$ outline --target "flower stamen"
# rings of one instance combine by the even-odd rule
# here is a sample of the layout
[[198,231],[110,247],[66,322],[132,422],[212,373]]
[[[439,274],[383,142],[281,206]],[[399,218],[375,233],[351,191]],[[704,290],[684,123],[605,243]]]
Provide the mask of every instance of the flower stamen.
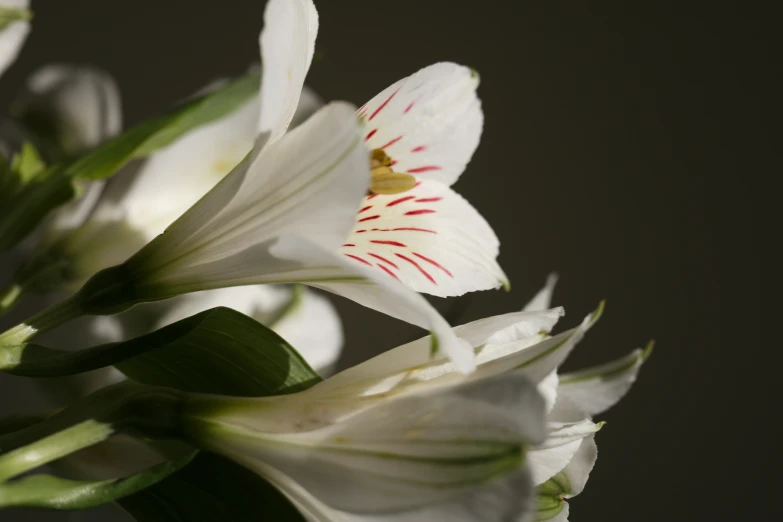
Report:
[[410,174],[402,172],[396,172],[391,168],[392,162],[391,158],[381,148],[372,149],[370,162],[372,178],[371,179],[370,192],[377,194],[398,194],[412,189],[416,184],[416,178]]

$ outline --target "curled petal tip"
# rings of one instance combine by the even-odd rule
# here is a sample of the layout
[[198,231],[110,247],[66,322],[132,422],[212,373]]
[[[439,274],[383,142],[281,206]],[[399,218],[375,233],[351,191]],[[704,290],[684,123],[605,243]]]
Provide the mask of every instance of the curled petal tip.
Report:
[[655,344],[655,340],[650,340],[645,347],[642,352],[641,357],[641,362],[645,362],[651,355],[654,349]]

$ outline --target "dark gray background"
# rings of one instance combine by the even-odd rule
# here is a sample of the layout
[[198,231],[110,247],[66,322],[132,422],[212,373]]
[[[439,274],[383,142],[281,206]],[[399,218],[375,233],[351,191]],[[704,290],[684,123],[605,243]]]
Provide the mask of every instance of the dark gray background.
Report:
[[[767,402],[773,397],[773,372],[780,359],[780,342],[774,332],[762,339],[761,327],[768,322],[772,266],[765,267],[761,244],[778,243],[779,233],[765,230],[779,214],[769,180],[780,175],[779,140],[772,139],[771,81],[780,63],[772,61],[772,33],[763,25],[769,15],[707,8],[682,11],[601,10],[578,3],[415,1],[321,1],[320,57],[307,80],[325,99],[347,99],[359,105],[390,83],[438,60],[454,60],[479,70],[486,123],[481,146],[456,188],[474,204],[494,227],[502,243],[500,260],[514,284],[512,293],[484,292],[464,301],[456,322],[517,309],[538,289],[551,269],[562,274],[555,301],[567,307],[566,324],[574,324],[605,297],[608,312],[567,364],[570,368],[601,362],[655,339],[658,345],[630,396],[602,418],[609,422],[598,438],[600,457],[585,493],[572,502],[573,521],[772,520],[774,442],[782,433]],[[110,71],[121,85],[127,124],[154,115],[219,76],[238,74],[255,61],[264,1],[36,1],[34,30],[16,65],[1,80],[0,99],[5,105],[37,66],[56,61],[92,63]],[[343,363],[354,362],[406,341],[417,333],[413,328],[341,300],[349,344]],[[0,376],[1,407],[17,410],[28,400],[22,384]],[[17,513],[0,515],[0,520],[63,520]],[[438,304],[443,311],[456,310],[450,302]]]

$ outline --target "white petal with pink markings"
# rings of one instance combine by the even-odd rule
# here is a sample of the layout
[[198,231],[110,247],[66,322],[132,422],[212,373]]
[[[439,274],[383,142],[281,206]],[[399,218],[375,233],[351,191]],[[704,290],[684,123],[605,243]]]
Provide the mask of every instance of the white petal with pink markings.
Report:
[[342,254],[365,267],[370,266],[404,283],[417,291],[443,297],[463,294],[469,291],[482,290],[507,285],[507,278],[495,260],[498,254],[499,242],[491,228],[477,211],[463,198],[448,187],[438,182],[421,180],[413,190],[394,195],[372,195],[367,197],[357,216],[356,225],[341,249]]
[[476,91],[479,81],[477,73],[467,67],[452,63],[437,63],[393,84],[375,97],[359,110],[367,131],[365,140],[370,149],[383,149],[392,160],[392,168],[398,172],[406,172],[422,179],[435,180],[451,186],[462,173],[478,145],[483,125],[483,115]]

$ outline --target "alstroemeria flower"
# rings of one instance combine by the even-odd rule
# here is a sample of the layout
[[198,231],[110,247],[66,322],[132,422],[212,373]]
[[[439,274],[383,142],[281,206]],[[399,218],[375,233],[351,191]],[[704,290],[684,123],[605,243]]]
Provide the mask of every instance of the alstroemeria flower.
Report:
[[[523,311],[484,319],[454,328],[455,334],[469,342],[475,352],[477,368],[471,375],[461,375],[445,356],[430,358],[428,337],[389,351],[361,364],[346,370],[303,392],[283,397],[229,400],[223,401],[222,421],[270,433],[306,432],[340,424],[367,410],[404,397],[503,374],[522,374],[536,384],[545,401],[547,416],[547,438],[528,450],[528,460],[534,483],[539,486],[540,506],[539,517],[558,517],[567,515],[566,499],[581,492],[594,461],[596,453],[593,436],[602,426],[593,422],[591,417],[615,403],[626,393],[635,379],[646,354],[638,350],[613,363],[573,374],[557,375],[557,369],[600,315],[602,307],[586,318],[578,327],[550,337],[549,333],[563,312],[559,307],[547,311],[556,279],[550,278],[546,286]],[[322,520],[353,520],[337,515]],[[263,411],[249,422],[250,411]],[[553,488],[561,492],[552,498]]]
[[32,17],[29,7],[29,0],[0,0],[0,75],[14,62],[30,30],[30,25],[29,21]]
[[[651,346],[644,350],[636,350],[624,357],[610,363],[577,372],[559,375],[555,370],[539,383],[539,389],[547,403],[548,436],[545,442],[530,451],[529,456],[534,483],[538,486],[539,504],[536,520],[543,521],[567,522],[569,507],[566,500],[581,493],[598,456],[594,436],[601,426],[592,422],[592,416],[601,413],[618,402],[628,391],[635,380],[643,362],[649,355]],[[557,277],[551,274],[545,286],[523,310],[530,312],[544,310],[549,307]]]
[[478,75],[469,68],[452,63],[439,63],[428,67],[388,87],[362,107],[359,112],[365,126],[365,142],[373,156],[374,175],[383,170],[412,175],[416,182],[412,189],[397,193],[368,195],[359,210],[353,230],[340,251],[348,258],[401,281],[417,291],[440,296],[453,296],[472,291],[508,286],[508,280],[496,261],[500,244],[493,231],[483,218],[465,199],[449,188],[462,173],[478,145],[483,125],[483,115],[476,91],[479,82]]
[[[444,352],[455,358],[465,372],[473,367],[472,354],[452,333],[447,323],[422,296],[386,276],[355,266],[337,253],[353,225],[356,210],[368,188],[367,155],[362,143],[362,132],[353,108],[346,104],[334,103],[325,107],[296,129],[278,140],[256,149],[212,190],[160,235],[122,265],[100,273],[77,294],[76,299],[83,302],[85,313],[119,312],[112,303],[107,309],[106,278],[115,275],[134,288],[133,301],[157,300],[195,291],[254,284],[303,283],[341,295],[432,331]],[[128,294],[121,290],[121,295],[109,297],[123,303],[119,310],[129,307]]]
[[222,412],[224,398],[230,411],[240,399],[214,396],[194,396],[183,412],[185,436],[200,447],[219,453],[261,474],[287,495],[309,520],[324,522],[370,520],[396,522],[415,520],[522,520],[533,508],[532,486],[525,465],[525,448],[543,440],[543,401],[530,381],[521,376],[509,375],[439,388],[391,400],[336,423],[306,432],[267,432],[256,421],[265,417],[264,404],[250,399],[244,417],[232,412],[226,417]]

